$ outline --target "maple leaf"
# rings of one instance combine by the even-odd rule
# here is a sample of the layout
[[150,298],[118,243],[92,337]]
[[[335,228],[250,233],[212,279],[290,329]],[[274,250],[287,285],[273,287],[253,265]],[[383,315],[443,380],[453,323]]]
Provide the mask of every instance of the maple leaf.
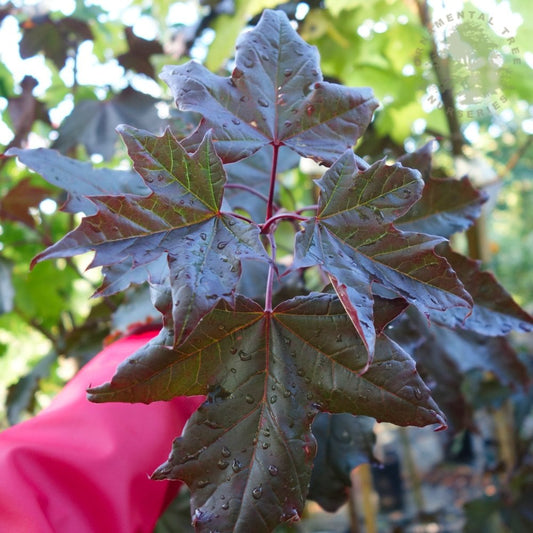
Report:
[[51,191],[43,187],[34,186],[31,182],[31,178],[24,178],[13,186],[0,200],[0,220],[11,220],[18,221],[31,228],[35,228],[35,220],[30,212],[30,208],[34,208],[38,206],[41,201],[48,197],[52,196]]
[[122,54],[117,57],[118,62],[126,69],[130,69],[156,79],[154,68],[150,61],[150,56],[164,53],[163,47],[159,41],[155,40],[149,40],[136,36],[132,27],[125,27],[124,32],[128,46],[128,52]]
[[471,314],[464,323],[457,325],[461,328],[471,330],[483,335],[497,336],[506,335],[512,330],[519,330],[527,332],[533,330],[533,317],[519,306],[508,292],[498,283],[493,274],[481,270],[481,262],[470,259],[455,252],[444,242],[438,246],[437,251],[441,256],[445,257],[463,282],[466,289],[472,297],[474,305]]
[[93,36],[90,26],[86,21],[73,17],[65,17],[55,21],[47,14],[27,19],[21,23],[23,35],[19,45],[20,49],[20,56],[24,59],[31,57],[42,51],[46,57],[52,60],[59,71],[63,68],[72,50],[77,49],[81,42],[88,40],[92,40]]
[[83,162],[64,156],[54,150],[42,148],[28,149],[11,148],[5,155],[12,156],[17,156],[21,162],[39,174],[49,183],[63,189],[68,193],[68,197],[61,209],[72,213],[83,212],[87,215],[96,213],[95,204],[90,200],[91,196],[118,194],[127,194],[146,195],[151,192],[137,173],[129,171],[115,170],[104,168],[95,168],[88,162]]
[[312,430],[318,444],[317,455],[314,461],[308,496],[308,498],[318,502],[323,509],[329,512],[334,512],[347,501],[350,492],[346,489],[352,485],[350,477],[352,470],[361,464],[366,463],[377,462],[373,454],[373,447],[375,443],[375,437],[373,430],[375,423],[374,419],[362,416],[355,416],[345,413],[337,414],[319,413],[313,422]]
[[194,154],[189,155],[168,130],[160,137],[124,125],[120,130],[134,163],[134,167],[152,192],[149,196],[127,195],[111,195],[90,197],[98,210],[96,214],[83,219],[81,225],[35,258],[33,264],[46,258],[72,256],[90,250],[97,251],[91,266],[121,266],[119,271],[111,272],[112,278],[105,281],[105,294],[111,293],[113,285],[119,290],[127,286],[128,282],[139,282],[139,268],[144,269],[145,277],[154,283],[164,283],[160,260],[163,254],[169,258],[167,271],[174,296],[173,318],[176,325],[175,342],[179,342],[190,333],[202,316],[222,298],[233,302],[233,292],[240,275],[240,260],[246,257],[269,260],[260,242],[258,228],[231,215],[220,212],[225,178],[222,162],[215,153],[209,134]]
[[432,319],[453,326],[463,323],[471,308],[471,299],[446,260],[434,252],[435,246],[444,240],[440,237],[400,231],[391,224],[397,218],[407,212],[420,197],[423,185],[418,171],[396,164],[389,166],[382,160],[364,170],[360,170],[360,160],[349,149],[317,182],[320,192],[317,216],[302,224],[303,230],[296,236],[294,268],[318,265],[328,273],[335,289],[368,349],[370,361],[373,354],[376,334],[373,319],[372,283],[376,282],[396,292]]
[[357,141],[367,127],[377,104],[369,88],[349,88],[323,81],[316,48],[309,45],[298,36],[284,13],[280,11],[265,10],[257,26],[252,30],[241,35],[236,46],[235,68],[230,78],[224,78],[213,74],[200,64],[190,62],[183,65],[164,67],[161,77],[169,86],[180,110],[200,112],[204,117],[197,129],[182,143],[190,149],[195,149],[208,130],[212,129],[218,153],[225,163],[235,161],[251,155],[266,144],[285,145],[303,156],[330,164]]
[[480,215],[482,205],[488,200],[485,192],[477,190],[465,176],[460,180],[449,178],[435,178],[430,176],[431,166],[431,142],[417,151],[403,156],[398,160],[402,165],[419,170],[425,183],[421,198],[408,212],[395,221],[395,226],[404,231],[415,231],[449,238],[453,234],[468,229]]
[[159,101],[151,96],[128,87],[120,93],[105,101],[95,100],[83,100],[78,103],[70,114],[64,120],[58,130],[59,136],[51,147],[64,153],[79,144],[83,145],[89,155],[100,154],[106,161],[111,159],[115,153],[117,140],[116,129],[122,122],[138,128],[149,128],[162,131],[163,121],[158,117],[157,110],[155,106]]
[[21,82],[20,85],[22,91],[20,95],[15,97],[8,97],[8,112],[12,122],[14,134],[14,138],[8,144],[6,151],[11,147],[14,147],[26,145],[28,136],[36,120],[40,120],[47,124],[51,124],[45,104],[33,97],[33,91],[39,82],[32,76],[25,76]]
[[[266,313],[253,301],[238,296],[234,308],[224,301],[207,314],[183,344],[174,349],[165,331],[120,365],[111,382],[89,390],[89,399],[98,402],[112,401],[149,402],[184,395],[207,394],[207,398],[190,419],[182,437],[175,440],[169,460],[152,474],[155,479],[183,479],[192,490],[193,520],[198,531],[208,531],[213,517],[218,514],[217,528],[224,531],[243,531],[252,523],[261,531],[271,531],[278,522],[297,517],[304,506],[316,445],[309,426],[319,411],[362,414],[401,425],[445,424],[442,415],[416,371],[413,360],[383,333],[378,334],[376,356],[366,373],[360,375],[367,362],[366,350],[335,294],[312,293],[282,303],[271,313]],[[392,314],[387,300],[380,300],[375,319],[380,332]]]

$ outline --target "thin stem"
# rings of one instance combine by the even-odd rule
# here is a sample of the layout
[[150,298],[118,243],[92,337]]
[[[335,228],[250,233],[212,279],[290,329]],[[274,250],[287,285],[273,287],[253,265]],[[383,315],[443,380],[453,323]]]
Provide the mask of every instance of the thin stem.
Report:
[[318,208],[318,204],[313,204],[315,205],[311,205],[300,208],[294,212],[297,214],[301,214],[302,212],[309,211],[316,211]]
[[275,264],[276,258],[276,244],[275,239],[273,233],[268,233],[268,239],[270,244],[271,250],[271,256],[272,262],[269,266],[265,295],[265,313],[272,313],[272,306],[273,286],[274,276],[276,268]]
[[266,220],[270,219],[273,213],[274,195],[276,179],[279,147],[281,145],[273,144],[273,154],[271,170],[270,183],[269,194],[267,203],[266,216]]
[[261,225],[261,232],[264,234],[269,233],[271,226],[277,222],[277,221],[285,219],[290,220],[308,220],[308,217],[300,215],[296,213],[292,212],[287,212],[283,213],[279,213],[270,217],[270,218],[266,220],[264,224]]
[[273,214],[274,196],[277,171],[279,144],[273,144],[273,153],[270,180],[269,193],[267,202],[265,222],[261,229],[261,233],[266,234],[270,245],[271,262],[269,266],[265,294],[265,313],[272,313],[273,284],[276,267],[275,263],[276,259],[276,243],[273,233],[275,226],[275,221],[273,221]]

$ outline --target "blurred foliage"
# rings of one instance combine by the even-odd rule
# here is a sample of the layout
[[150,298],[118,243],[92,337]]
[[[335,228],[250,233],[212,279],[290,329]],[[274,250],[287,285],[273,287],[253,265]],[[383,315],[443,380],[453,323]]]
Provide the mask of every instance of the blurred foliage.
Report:
[[[533,4],[527,0],[500,1],[491,8],[479,1],[464,5],[465,18],[476,21],[461,27],[457,12],[434,5],[432,29],[422,21],[422,0],[319,0],[279,2],[275,0],[189,0],[185,2],[133,0],[114,6],[105,2],[90,4],[78,0],[65,3],[67,11],[48,11],[44,2],[31,5],[19,0],[0,5],[0,35],[3,43],[0,66],[0,154],[12,147],[53,147],[73,158],[91,161],[97,169],[105,158],[108,167],[129,168],[124,148],[114,140],[114,127],[122,121],[158,133],[166,125],[185,132],[191,121],[175,118],[168,91],[157,75],[163,64],[182,63],[192,58],[223,74],[232,70],[232,46],[242,29],[256,21],[262,9],[273,6],[285,11],[305,40],[319,47],[323,72],[328,79],[352,86],[370,86],[382,104],[369,131],[358,147],[358,154],[372,160],[409,151],[437,138],[434,175],[451,176],[466,169],[479,187],[486,187],[492,197],[486,208],[485,266],[491,269],[522,306],[533,309],[533,224],[531,171],[533,164],[533,75]],[[15,162],[15,158],[0,155],[0,429],[40,410],[80,366],[101,349],[102,343],[154,318],[147,291],[136,287],[124,296],[88,299],[102,281],[94,271],[85,272],[91,257],[42,263],[30,271],[28,266],[35,255],[77,225],[80,215],[56,210],[66,200],[58,190]],[[485,496],[468,506],[469,525],[480,516],[511,525],[509,509],[518,508],[522,521],[524,505],[516,482],[502,486],[508,500]],[[313,198],[298,198],[297,182],[320,176],[320,169],[295,169],[283,176],[279,195],[291,205],[314,203]],[[441,102],[438,87],[455,92],[454,111],[458,117],[460,131],[450,131],[450,110]],[[452,64],[451,77],[440,81],[431,58],[432,46]],[[466,92],[472,72],[480,71],[481,97]],[[464,398],[475,397],[468,388],[480,392],[479,380],[463,379]],[[452,152],[452,135],[460,135],[465,165]],[[517,463],[525,489],[530,491],[530,471]],[[523,355],[533,351],[531,339],[520,337]],[[531,397],[522,395],[522,409],[531,412]],[[510,391],[500,391],[496,398],[507,398]]]

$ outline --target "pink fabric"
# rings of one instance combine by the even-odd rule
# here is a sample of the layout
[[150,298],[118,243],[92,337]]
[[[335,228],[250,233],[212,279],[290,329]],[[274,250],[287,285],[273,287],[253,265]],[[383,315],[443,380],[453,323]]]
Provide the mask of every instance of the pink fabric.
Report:
[[20,533],[151,533],[158,518],[179,488],[180,483],[150,480],[149,476],[168,456],[173,438],[181,434],[184,424],[202,400],[201,398],[179,398],[169,402],[156,402],[149,405],[108,403],[93,404],[86,400],[85,389],[90,385],[98,385],[110,379],[119,363],[150,339],[155,333],[148,332],[123,339],[106,348],[82,369],[45,410],[35,417],[0,433],[0,532]]

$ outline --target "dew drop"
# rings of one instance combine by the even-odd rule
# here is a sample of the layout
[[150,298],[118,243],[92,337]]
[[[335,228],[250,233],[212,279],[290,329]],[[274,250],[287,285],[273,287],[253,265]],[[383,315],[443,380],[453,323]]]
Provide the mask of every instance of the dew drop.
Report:
[[303,377],[305,374],[305,370],[303,368],[299,368],[297,371],[297,375],[301,377]]
[[318,70],[313,68],[312,70],[311,68],[311,75],[316,77],[316,76],[320,75],[319,74]]
[[229,504],[230,503],[226,502],[222,504],[221,507],[224,510],[228,510],[229,508]]
[[270,398],[270,403],[274,404],[275,402],[276,404],[277,399],[277,395],[273,394]]
[[249,404],[253,404],[255,400],[254,399],[251,395],[247,394],[245,398],[246,402]]
[[232,468],[234,472],[238,473],[241,469],[242,471],[242,464],[238,459],[234,459],[232,464]]
[[267,449],[269,448],[270,444],[267,442],[263,442],[262,444],[262,448],[266,450]]
[[229,448],[225,446],[223,446],[221,451],[221,455],[226,458],[231,456],[231,452]]
[[217,467],[221,470],[222,470],[226,469],[229,465],[229,463],[228,461],[224,459],[220,459],[217,463]]
[[237,371],[235,368],[230,368],[230,372],[235,374]]
[[248,97],[245,95],[244,95],[240,97],[240,101],[243,102],[243,103],[248,101]]
[[261,59],[264,61],[268,62],[271,59],[265,54],[261,54]]
[[235,347],[231,347],[230,350],[229,350],[231,354],[235,354],[237,353],[237,349]]
[[242,124],[241,123],[241,121],[237,118],[232,118],[232,120],[233,124],[238,125]]
[[342,430],[342,432],[338,436],[340,441],[344,443],[349,443],[351,440],[349,432],[346,430]]
[[269,436],[270,438],[270,429],[268,428],[264,428],[263,431],[263,435],[268,438]]
[[308,105],[306,109],[306,112],[308,116],[311,116],[314,111],[314,107],[312,105]]
[[197,483],[197,485],[199,488],[203,488],[207,486],[211,482],[208,480],[198,480]]
[[284,121],[284,125],[287,129],[288,128],[292,126],[292,122],[288,120]]
[[251,354],[246,352],[242,350],[241,349],[238,353],[239,356],[242,361],[247,361],[251,360],[252,356]]
[[249,57],[248,58],[244,58],[243,65],[247,68],[251,68],[253,67],[255,63],[253,59]]
[[292,75],[293,71],[293,70],[288,68],[284,70],[284,76],[288,77]]
[[207,234],[203,232],[200,235],[200,237],[204,242],[207,238]]
[[252,490],[252,494],[253,498],[257,500],[261,498],[262,496],[263,490],[261,484],[260,486],[256,487]]
[[285,390],[283,394],[283,395],[285,398],[289,398],[291,395],[292,394],[290,390]]
[[275,476],[279,475],[278,474],[278,467],[274,465],[269,465],[268,470],[270,474],[270,475]]
[[220,241],[217,245],[217,249],[221,250],[225,248],[227,246],[228,242],[229,241]]
[[269,103],[264,99],[261,97],[259,98],[258,98],[257,102],[260,106],[265,108],[269,107]]
[[423,395],[421,389],[417,387],[416,386],[413,390],[414,395],[416,399],[420,400],[421,399]]
[[192,516],[192,524],[195,525],[202,520],[202,518],[204,515],[205,514],[201,509],[197,508],[196,508],[193,513]]
[[342,335],[340,334],[339,333],[336,337],[336,342],[342,342]]

